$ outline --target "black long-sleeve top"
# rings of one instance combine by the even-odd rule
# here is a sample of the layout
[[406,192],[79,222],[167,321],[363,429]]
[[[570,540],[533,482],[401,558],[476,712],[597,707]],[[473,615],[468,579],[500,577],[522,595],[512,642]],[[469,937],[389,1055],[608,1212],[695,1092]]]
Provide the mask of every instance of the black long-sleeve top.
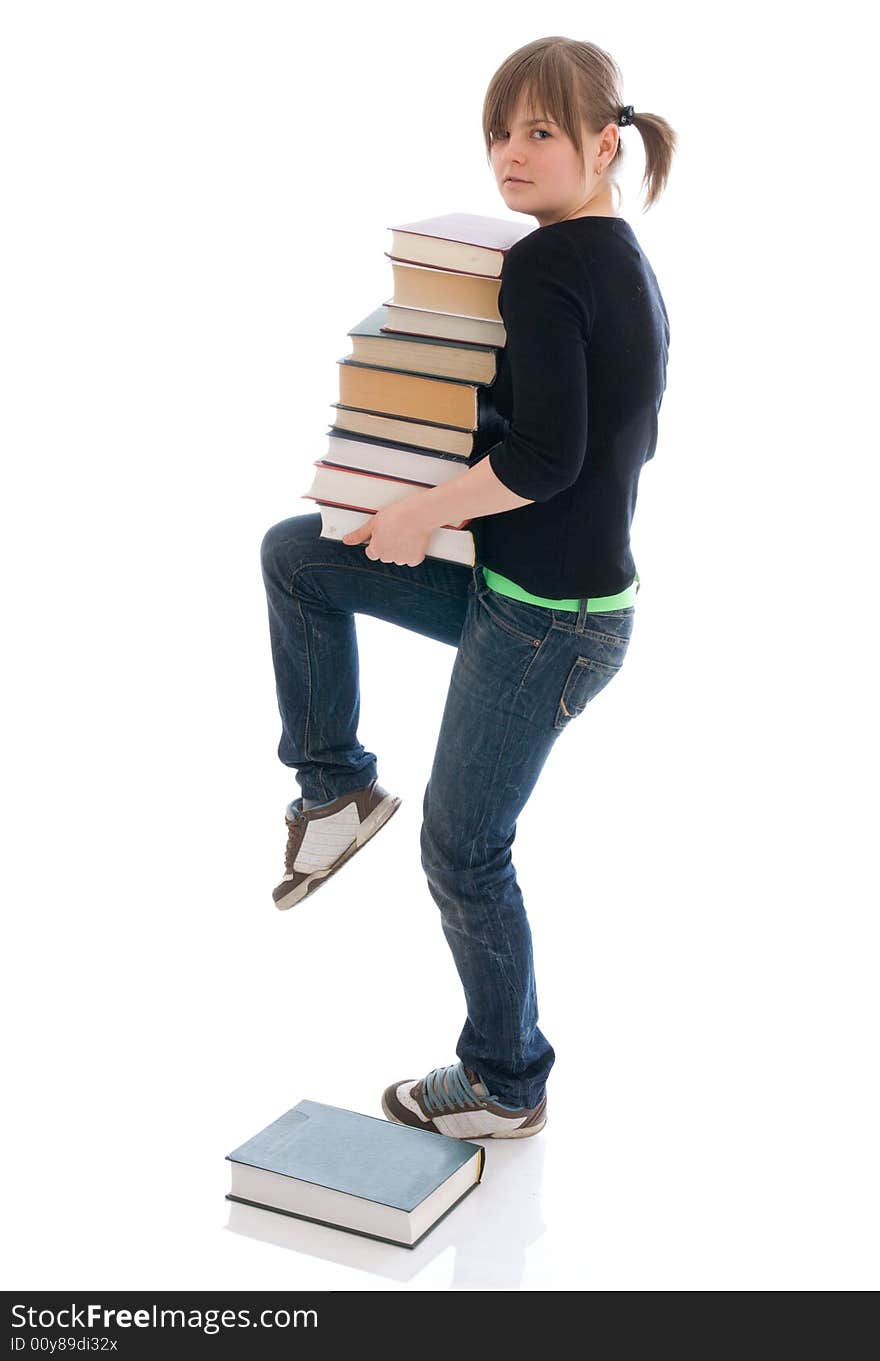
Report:
[[507,336],[492,391],[495,407],[506,423],[506,436],[483,453],[500,481],[533,504],[471,520],[477,562],[504,574],[532,593],[553,598],[609,595],[625,589],[636,575],[630,533],[642,464],[654,455],[658,432],[658,415],[666,382],[669,322],[657,279],[628,222],[620,217],[587,216],[539,226],[507,251],[502,270],[499,305]]

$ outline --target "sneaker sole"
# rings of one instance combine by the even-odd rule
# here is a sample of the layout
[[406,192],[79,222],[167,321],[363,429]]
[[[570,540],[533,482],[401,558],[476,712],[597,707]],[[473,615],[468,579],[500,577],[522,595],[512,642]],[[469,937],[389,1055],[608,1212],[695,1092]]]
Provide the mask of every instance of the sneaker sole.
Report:
[[315,889],[319,887],[351,858],[390,818],[401,804],[401,798],[397,796],[390,796],[378,804],[360,826],[356,838],[341,856],[327,868],[315,871],[302,881],[284,897],[274,903],[279,910],[287,910],[303,900]]
[[[484,1138],[498,1138],[507,1139],[528,1137],[541,1131],[547,1123],[547,1116],[538,1124],[519,1129],[514,1129],[507,1133],[500,1131],[480,1136],[467,1136],[469,1140],[478,1140]],[[390,1112],[383,1098],[381,1104],[386,1117],[395,1123],[406,1124],[406,1122],[400,1120]],[[444,1137],[460,1137],[448,1135]],[[408,1126],[414,1128],[416,1126]]]

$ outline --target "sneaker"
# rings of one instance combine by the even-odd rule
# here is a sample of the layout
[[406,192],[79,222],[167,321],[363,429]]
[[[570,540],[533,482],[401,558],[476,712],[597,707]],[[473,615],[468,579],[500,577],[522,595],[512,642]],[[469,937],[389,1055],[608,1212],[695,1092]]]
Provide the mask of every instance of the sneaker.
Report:
[[459,1062],[432,1070],[425,1078],[394,1083],[382,1095],[382,1109],[389,1120],[461,1139],[526,1137],[538,1133],[546,1123],[546,1093],[534,1108],[504,1106],[491,1095],[475,1071]]
[[302,798],[293,801],[286,810],[288,837],[285,858],[285,876],[272,893],[277,909],[290,909],[323,883],[369,840],[400,806],[401,798],[389,794],[375,779],[366,788],[350,791],[327,803],[302,811]]

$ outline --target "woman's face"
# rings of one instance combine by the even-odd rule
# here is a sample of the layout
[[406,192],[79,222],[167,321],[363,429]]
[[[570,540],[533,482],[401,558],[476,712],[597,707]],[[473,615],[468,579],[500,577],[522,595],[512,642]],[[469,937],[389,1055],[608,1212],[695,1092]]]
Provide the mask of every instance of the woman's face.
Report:
[[[503,199],[511,210],[534,215],[542,225],[580,213],[589,203],[591,212],[601,210],[610,194],[604,181],[591,170],[586,176],[575,146],[561,128],[547,117],[539,118],[543,110],[528,108],[527,92],[523,92],[511,119],[512,126],[499,132],[492,142],[490,150],[492,168]],[[583,127],[585,157],[589,166],[610,130],[606,129],[598,137]]]

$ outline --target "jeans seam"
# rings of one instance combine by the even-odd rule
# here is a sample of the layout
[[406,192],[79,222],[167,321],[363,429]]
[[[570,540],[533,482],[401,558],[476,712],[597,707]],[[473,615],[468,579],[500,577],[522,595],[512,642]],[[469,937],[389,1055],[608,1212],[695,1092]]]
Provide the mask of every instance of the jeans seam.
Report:
[[[491,779],[490,787],[495,787],[498,773],[502,759],[502,754],[506,748],[513,722],[513,715],[509,712],[506,716],[506,723],[496,762]],[[471,848],[471,853],[467,870],[472,871],[474,867],[473,860],[479,837],[485,844],[486,838],[482,836],[482,829],[484,825],[485,807],[480,824],[474,836]],[[485,849],[483,855],[485,859]]]
[[[312,664],[311,653],[309,649],[309,632],[304,617],[300,600],[291,589],[290,593],[296,607],[301,625],[307,664],[306,669],[308,680],[308,692],[306,702],[306,714],[304,728],[304,745],[307,758],[310,754],[310,747],[309,736],[311,720],[312,680]],[[318,771],[317,776],[325,802],[330,797],[327,793],[322,772]]]
[[[493,952],[498,963],[499,972],[514,1007],[518,1000],[518,993],[515,980],[510,975],[505,965],[511,958],[510,942],[505,929],[504,933],[506,953]],[[491,784],[495,785],[513,723],[513,714],[508,714],[493,773]],[[473,871],[473,856],[476,845],[480,844],[484,847],[483,858],[488,850],[487,838],[483,835],[481,822],[480,841],[475,834],[471,847],[471,856],[469,862],[469,871]],[[495,921],[499,926],[504,927],[504,919],[500,912],[498,903],[493,901],[491,906]],[[508,1065],[513,1069],[522,1054],[513,1052]],[[521,1035],[512,1041],[522,1049]],[[528,671],[532,664],[530,660]],[[525,912],[524,905],[521,911]]]
[[576,659],[577,664],[584,666],[595,671],[599,674],[614,674],[622,668],[623,662],[617,663],[606,662],[589,656],[581,656]]
[[[313,568],[317,568],[355,572],[360,572],[360,568],[342,563],[323,560],[315,562],[299,563],[291,578],[290,593],[293,594],[293,587],[295,579],[302,571]],[[413,579],[409,584],[452,600],[460,598],[457,594],[443,590],[423,581]],[[400,578],[392,573],[381,572],[377,573],[373,572],[369,574],[384,580],[399,582]]]
[[[586,627],[577,635],[582,638],[593,638],[604,642],[617,643],[625,642],[629,640],[630,635],[605,633],[597,629]],[[553,627],[567,633],[578,633],[577,628],[570,628],[560,623],[554,623]]]

